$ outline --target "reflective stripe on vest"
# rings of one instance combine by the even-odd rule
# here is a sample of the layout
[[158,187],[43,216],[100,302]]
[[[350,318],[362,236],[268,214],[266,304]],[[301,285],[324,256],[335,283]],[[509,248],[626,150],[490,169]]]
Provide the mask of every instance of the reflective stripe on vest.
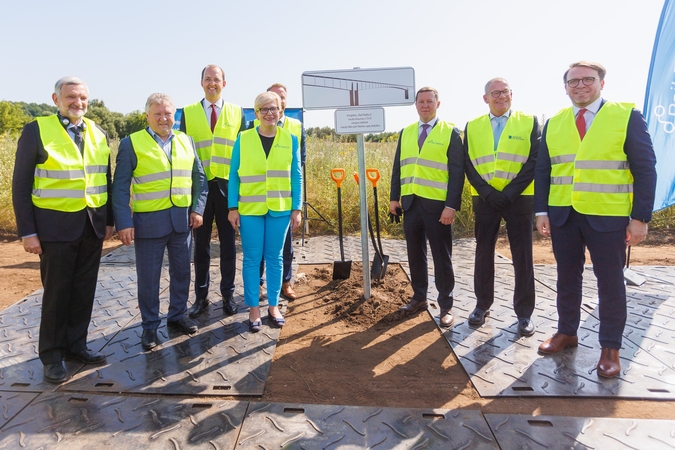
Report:
[[141,130],[130,135],[131,142],[137,158],[137,164],[132,174],[133,212],[153,212],[167,209],[173,206],[182,207],[190,207],[192,200],[192,170],[195,158],[189,138],[185,134],[174,130],[174,135],[171,146],[171,163],[164,151],[147,130]]
[[400,163],[401,191],[402,196],[414,194],[424,198],[445,201],[447,194],[447,186],[449,178],[447,152],[454,125],[448,122],[438,121],[429,133],[421,149],[418,147],[419,123],[412,124],[403,130],[401,142]]
[[224,179],[229,178],[231,152],[241,125],[241,107],[225,102],[224,103],[213,133],[210,128],[210,122],[207,117],[201,101],[183,108],[183,113],[185,117],[186,133],[193,138],[198,155],[204,168],[207,179],[211,180],[216,177]]
[[551,184],[549,198],[549,206],[571,206],[577,211],[583,214],[606,216],[629,216],[632,209],[633,191],[633,179],[624,149],[628,123],[634,105],[627,103],[606,102],[599,110],[582,142],[576,128],[573,108],[565,108],[548,121],[546,141],[551,159]]
[[88,207],[97,208],[106,204],[108,197],[106,177],[110,152],[105,136],[92,120],[83,118],[87,128],[83,131],[84,146],[82,154],[56,115],[37,118],[40,138],[49,158],[43,163],[35,166],[32,201],[36,207],[66,212],[76,212]]
[[[534,124],[534,118],[517,111],[512,111],[498,143],[496,153],[494,149],[494,137],[489,114],[480,117],[469,122],[467,129],[471,128],[471,132],[467,133],[469,154],[472,164],[478,173],[485,181],[497,190],[502,191],[518,174],[528,159],[531,145],[530,138]],[[534,191],[533,181],[522,193],[522,195],[533,195]],[[478,196],[477,190],[471,186],[471,195]]]
[[290,133],[277,126],[277,132],[268,156],[266,157],[257,128],[248,130],[240,134],[240,166],[238,172],[240,178],[239,199],[239,213],[245,215],[265,215],[268,210],[277,211],[290,211],[292,206],[291,184],[292,146],[292,137]]

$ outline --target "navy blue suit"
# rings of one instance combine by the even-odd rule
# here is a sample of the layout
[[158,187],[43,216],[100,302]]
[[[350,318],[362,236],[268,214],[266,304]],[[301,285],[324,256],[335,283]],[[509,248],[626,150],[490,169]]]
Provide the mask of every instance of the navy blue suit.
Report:
[[164,250],[168,248],[170,283],[170,303],[167,321],[177,321],[185,315],[189,293],[190,275],[191,230],[189,224],[189,216],[192,211],[203,215],[207,192],[206,177],[196,152],[192,172],[192,208],[173,206],[167,209],[154,212],[135,213],[131,215],[129,190],[133,172],[137,164],[137,157],[130,138],[128,137],[120,141],[113,184],[113,206],[117,231],[133,227],[134,233],[139,307],[141,311],[143,329],[157,329],[160,323],[159,312],[159,286]]
[[521,194],[530,184],[534,178],[534,173],[540,140],[540,127],[535,116],[530,138],[530,151],[527,161],[521,168],[517,176],[507,184],[501,192],[509,198],[510,204],[502,210],[497,210],[490,205],[485,200],[495,189],[479,175],[472,163],[469,154],[469,124],[466,125],[463,146],[465,160],[464,165],[467,179],[478,193],[472,200],[475,222],[475,230],[476,248],[474,270],[474,290],[477,301],[476,307],[487,312],[494,302],[494,281],[495,275],[494,254],[502,217],[505,221],[513,262],[515,279],[513,305],[518,318],[530,318],[534,309],[536,297],[535,290],[532,247],[533,217],[533,196]]
[[[547,123],[543,131],[535,173],[535,213],[548,213],[554,254],[556,259],[558,276],[557,284],[558,332],[566,335],[575,336],[580,322],[580,309],[582,298],[582,277],[585,260],[585,249],[588,248],[598,283],[600,328],[598,337],[603,348],[620,349],[626,318],[626,293],[623,275],[623,268],[626,262],[626,228],[631,218],[622,216],[605,216],[581,214],[570,206],[556,207],[548,205],[550,187],[551,161],[547,144]],[[639,111],[633,109],[628,124],[624,148],[634,180],[631,217],[644,221],[651,221],[656,181],[655,156],[645,120]]]
[[448,310],[453,307],[453,293],[455,282],[452,260],[452,225],[442,225],[439,220],[443,211],[446,206],[458,211],[460,210],[464,178],[462,143],[458,129],[454,128],[447,151],[449,176],[446,201],[441,201],[424,198],[414,194],[401,196],[400,162],[401,146],[403,131],[401,131],[394,159],[391,181],[390,201],[400,201],[404,214],[404,227],[413,293],[413,301],[426,301],[428,285],[427,245],[428,240],[434,262],[435,283],[438,293],[439,309]]

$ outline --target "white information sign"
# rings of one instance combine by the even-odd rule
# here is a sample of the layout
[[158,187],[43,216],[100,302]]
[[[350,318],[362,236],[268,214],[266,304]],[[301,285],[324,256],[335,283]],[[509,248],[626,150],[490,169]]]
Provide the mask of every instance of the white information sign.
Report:
[[369,108],[339,109],[335,111],[335,129],[337,134],[358,134],[379,133],[385,130],[384,108]]
[[414,69],[410,67],[360,69],[304,72],[302,76],[303,106],[306,110],[317,109],[328,109],[356,107],[410,105],[414,103],[415,89]]

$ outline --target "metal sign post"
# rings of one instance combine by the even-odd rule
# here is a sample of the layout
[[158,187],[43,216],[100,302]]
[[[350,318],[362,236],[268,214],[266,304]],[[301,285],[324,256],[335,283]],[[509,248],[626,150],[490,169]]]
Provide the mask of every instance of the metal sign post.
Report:
[[369,261],[370,261],[368,243],[368,210],[366,189],[365,156],[365,146],[363,134],[357,134],[357,141],[358,166],[359,186],[360,208],[361,243],[362,249],[362,265],[364,285],[364,299],[369,299],[371,295],[371,285]]
[[369,299],[371,295],[370,260],[368,242],[368,212],[366,186],[367,181],[366,173],[364,133],[377,133],[385,131],[383,106],[414,105],[414,71],[412,67],[399,67],[397,68],[363,69],[306,72],[302,74],[303,97],[303,106],[306,110],[317,109],[337,109],[335,113],[335,129],[337,134],[356,134],[357,138],[361,239],[364,291],[364,298]]

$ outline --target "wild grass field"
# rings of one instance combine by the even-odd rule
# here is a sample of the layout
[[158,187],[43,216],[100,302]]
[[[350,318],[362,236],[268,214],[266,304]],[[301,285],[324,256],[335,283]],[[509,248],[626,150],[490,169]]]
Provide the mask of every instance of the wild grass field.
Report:
[[[309,230],[310,234],[337,234],[337,196],[336,185],[331,179],[330,174],[331,168],[343,168],[346,172],[346,179],[342,184],[343,231],[347,234],[358,234],[360,230],[359,190],[352,174],[358,171],[357,144],[314,138],[308,135],[306,167],[307,202],[327,220],[322,221],[312,208],[308,208]],[[365,155],[366,167],[378,169],[381,176],[378,185],[379,218],[383,236],[403,237],[402,224],[392,224],[388,222],[389,204],[389,192],[392,164],[397,142],[374,143],[365,142]],[[17,143],[17,139],[6,136],[0,138],[0,233],[4,235],[15,235],[16,229],[11,197],[11,184]],[[457,214],[455,222],[455,234],[462,236],[468,236],[473,234],[473,217],[471,207],[471,200],[467,182],[465,182],[461,211]],[[671,206],[655,214],[649,228],[672,228],[675,224],[675,207]],[[367,191],[369,209],[371,216],[374,212],[373,189],[371,183],[367,182]],[[119,141],[113,139],[111,146],[113,167]]]

